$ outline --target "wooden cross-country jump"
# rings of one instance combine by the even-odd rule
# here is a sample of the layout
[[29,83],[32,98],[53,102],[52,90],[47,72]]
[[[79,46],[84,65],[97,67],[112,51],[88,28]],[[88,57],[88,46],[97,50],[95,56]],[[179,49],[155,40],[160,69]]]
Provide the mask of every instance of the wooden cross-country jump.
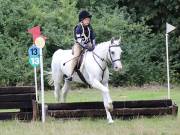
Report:
[[[113,117],[118,118],[120,117],[125,118],[139,116],[151,116],[168,115],[172,115],[176,116],[178,111],[178,106],[171,101],[173,100],[168,99],[166,100],[148,100],[128,101],[115,101],[113,102],[114,108],[112,112],[111,112]],[[106,115],[103,104],[102,102],[75,102],[73,103],[51,103],[47,104],[48,107],[47,114],[52,117],[59,118],[72,118],[91,117],[105,117]]]
[[[36,95],[35,94],[35,89],[36,88],[27,86],[25,87],[6,87],[0,88],[0,120],[11,119],[29,120],[41,118],[41,104],[37,104],[35,100]],[[113,104],[114,108],[112,112],[111,113],[114,118],[127,118],[131,117],[131,118],[139,116],[153,116],[168,115],[172,115],[176,116],[178,112],[178,106],[170,99],[163,99],[159,100],[148,100],[126,101],[114,101]],[[105,110],[104,107],[103,102],[74,102],[72,103],[46,103],[46,115],[50,117],[66,119],[77,118],[89,117],[92,118],[102,118],[106,116]],[[12,111],[8,112],[10,108]],[[2,109],[4,110],[5,109],[5,111],[1,111]]]

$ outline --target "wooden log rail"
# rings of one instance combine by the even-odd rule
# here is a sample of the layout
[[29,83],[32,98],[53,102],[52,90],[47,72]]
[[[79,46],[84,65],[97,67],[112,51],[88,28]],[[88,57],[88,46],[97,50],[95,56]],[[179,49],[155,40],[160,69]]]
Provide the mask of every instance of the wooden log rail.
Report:
[[[24,86],[22,87],[1,87],[0,90],[0,107],[1,111],[3,108],[3,112],[0,112],[0,120],[13,119],[27,120],[36,119],[38,116],[38,111],[35,92],[35,88],[30,86]],[[11,111],[9,113],[9,110],[13,110]],[[8,109],[7,111],[5,110]]]
[[[129,101],[115,101],[113,102],[114,110],[110,113],[112,113],[113,117],[127,117],[142,116],[146,116],[165,115],[177,115],[178,110],[178,106],[172,103],[172,100],[166,99],[164,100],[149,100]],[[72,118],[91,117],[105,117],[106,115],[103,104],[102,102],[75,102],[73,103],[51,103],[47,104],[48,107],[47,114],[52,117],[59,118]]]

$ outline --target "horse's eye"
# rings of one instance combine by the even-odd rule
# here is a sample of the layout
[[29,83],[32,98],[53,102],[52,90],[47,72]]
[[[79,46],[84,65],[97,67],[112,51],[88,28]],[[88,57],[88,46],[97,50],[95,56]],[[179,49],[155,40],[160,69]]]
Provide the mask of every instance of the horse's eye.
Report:
[[111,54],[114,55],[114,51],[111,51]]

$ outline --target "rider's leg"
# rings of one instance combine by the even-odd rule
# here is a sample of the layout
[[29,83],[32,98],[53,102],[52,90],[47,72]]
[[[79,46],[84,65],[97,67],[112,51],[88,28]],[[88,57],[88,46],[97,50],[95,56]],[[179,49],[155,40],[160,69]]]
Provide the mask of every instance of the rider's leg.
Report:
[[73,47],[73,55],[74,59],[72,59],[71,64],[70,72],[70,76],[65,79],[71,81],[72,79],[72,75],[73,77],[74,70],[77,64],[78,60],[79,57],[77,56],[80,56],[81,50],[82,52],[82,47],[77,43],[75,43]]

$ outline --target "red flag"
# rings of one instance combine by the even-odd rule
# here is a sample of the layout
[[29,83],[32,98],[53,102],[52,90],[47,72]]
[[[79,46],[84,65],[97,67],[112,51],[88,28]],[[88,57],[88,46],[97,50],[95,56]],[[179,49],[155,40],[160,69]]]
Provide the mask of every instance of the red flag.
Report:
[[34,43],[35,41],[35,39],[41,35],[40,26],[35,26],[37,27],[34,27],[30,29],[28,29],[28,33],[32,34]]
[[33,38],[33,42],[35,43],[36,38],[40,37],[40,36],[45,40],[48,38],[46,37],[42,35],[41,36],[40,26],[35,26],[37,27],[34,27],[30,29],[28,29],[28,33],[32,34]]

